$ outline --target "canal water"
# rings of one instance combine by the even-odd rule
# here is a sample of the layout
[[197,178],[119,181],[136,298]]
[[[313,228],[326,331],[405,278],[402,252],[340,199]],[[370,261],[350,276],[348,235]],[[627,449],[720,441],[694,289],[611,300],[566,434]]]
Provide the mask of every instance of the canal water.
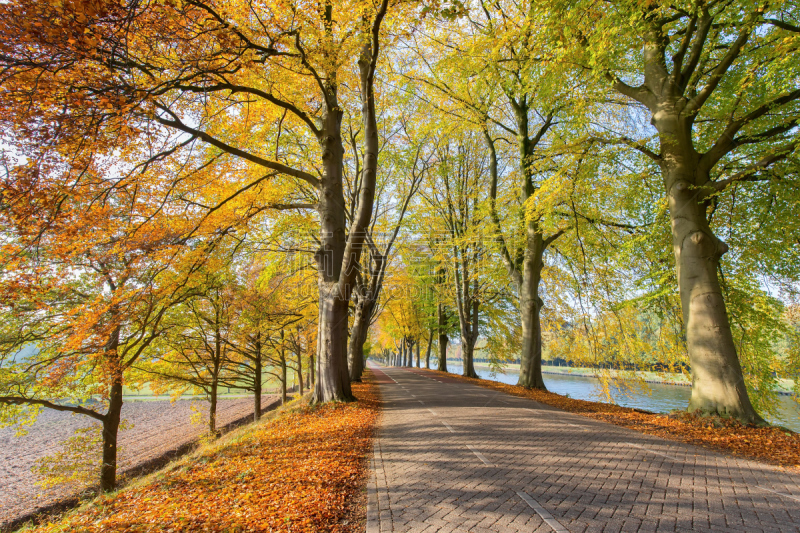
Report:
[[[623,391],[612,386],[610,392],[613,403],[627,407],[642,409],[653,412],[668,413],[673,410],[687,408],[691,387],[648,383],[649,391],[639,389],[635,384],[630,390]],[[545,384],[549,391],[577,399],[606,402],[608,398],[603,391],[600,380],[593,377],[575,375],[549,374],[544,374]],[[800,407],[790,396],[780,395],[777,417],[767,417],[771,422],[788,428],[800,433]],[[519,377],[519,371],[509,369],[502,373],[492,374],[488,368],[477,367],[476,371],[481,378],[515,385]],[[448,370],[452,373],[460,374],[463,368],[459,365],[448,362]]]

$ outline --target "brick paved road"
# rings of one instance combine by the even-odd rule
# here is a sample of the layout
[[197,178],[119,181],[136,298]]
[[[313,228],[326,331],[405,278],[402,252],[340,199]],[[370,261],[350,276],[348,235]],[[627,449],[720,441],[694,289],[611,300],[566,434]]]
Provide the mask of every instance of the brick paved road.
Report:
[[367,533],[379,532],[524,531],[548,532],[621,531],[800,531],[800,477],[771,466],[724,456],[693,446],[656,438],[523,399],[468,384],[434,380],[435,374],[417,370],[373,367],[383,395],[383,418],[375,446],[369,492]]

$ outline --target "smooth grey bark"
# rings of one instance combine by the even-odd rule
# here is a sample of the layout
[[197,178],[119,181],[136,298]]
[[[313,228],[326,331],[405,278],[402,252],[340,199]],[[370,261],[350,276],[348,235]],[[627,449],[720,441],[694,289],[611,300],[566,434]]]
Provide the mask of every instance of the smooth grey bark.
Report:
[[309,354],[309,369],[308,367],[309,383],[308,388],[310,389],[316,383],[315,364],[315,357],[313,352]]
[[478,378],[472,359],[479,332],[479,286],[477,278],[473,279],[472,267],[477,268],[479,256],[484,251],[478,242],[465,243],[458,242],[462,236],[468,235],[479,221],[477,214],[478,210],[477,197],[465,195],[475,177],[470,174],[470,170],[456,164],[451,178],[448,172],[443,175],[446,209],[444,214],[452,242],[452,259],[454,270],[453,282],[455,290],[457,314],[459,321],[462,350],[463,369],[462,376]]
[[414,344],[416,344],[415,348],[416,352],[416,367],[420,369],[421,364],[420,351],[420,342],[418,341]]
[[[662,153],[669,162],[662,166],[668,199],[679,288],[692,376],[692,392],[687,410],[733,417],[746,422],[759,423],[764,422],[751,405],[733,338],[724,298],[718,276],[721,256],[728,250],[727,245],[713,233],[708,223],[706,202],[698,202],[698,197],[710,198],[712,191],[702,191],[708,178],[698,172],[697,165],[673,152],[684,152],[662,140]],[[673,125],[670,119],[663,116],[655,121],[659,132],[670,132]],[[676,138],[675,134],[667,134],[667,138]]]
[[320,248],[315,255],[318,273],[319,305],[316,374],[316,381],[313,402],[352,401],[346,354],[349,289],[342,271],[346,243],[343,185],[343,162],[344,150],[341,137],[342,112],[335,103],[335,89],[331,89],[334,93],[325,116],[320,141],[323,147],[323,172],[319,205],[318,209],[321,223]]
[[[318,332],[317,381],[313,398],[316,402],[353,400],[350,384],[347,356],[349,302],[356,280],[362,247],[373,215],[379,146],[374,90],[374,80],[378,57],[380,28],[388,6],[388,0],[383,0],[369,28],[368,38],[364,42],[358,63],[361,93],[364,134],[363,166],[357,204],[349,232],[345,237],[345,218],[343,184],[343,146],[341,134],[342,111],[338,103],[336,78],[330,75],[323,83],[326,89],[326,105],[319,141],[323,149],[323,175],[320,181],[319,210],[322,231],[321,240],[322,245],[316,256],[319,277],[320,309]],[[325,10],[325,18],[328,24],[333,24],[332,5],[328,4]]]
[[463,366],[462,375],[468,377],[479,378],[474,368],[474,349],[478,336],[477,330],[478,302],[474,302],[471,307],[473,308],[471,319],[473,323],[465,328],[462,327],[461,339],[462,355],[462,362]]
[[539,295],[539,288],[543,263],[544,246],[542,237],[540,233],[535,233],[528,238],[528,245],[523,262],[523,272],[519,290],[519,303],[522,326],[522,351],[520,355],[520,374],[518,385],[527,388],[546,390],[541,369],[542,350],[541,310],[543,303]]
[[357,300],[354,316],[353,328],[351,329],[350,340],[348,347],[348,363],[350,379],[353,382],[360,382],[364,367],[364,362],[363,347],[366,340],[369,324],[364,316],[371,311],[366,309],[365,304]]
[[209,434],[212,438],[218,436],[216,425],[217,406],[218,394],[218,385],[219,383],[217,377],[212,377],[212,381],[209,394],[210,395],[209,414],[208,424]]
[[[364,280],[361,275],[356,278],[356,286],[354,290],[355,306],[355,316],[348,349],[348,359],[351,381],[360,381],[364,363],[363,345],[366,341],[369,328],[379,311],[378,302],[382,290],[389,258],[411,200],[416,193],[428,168],[426,160],[421,169],[417,170],[416,161],[412,173],[412,179],[407,193],[401,205],[396,223],[389,239],[382,252],[369,234],[366,239],[369,251],[368,258],[368,265],[361,269],[367,273]],[[357,358],[361,358],[362,363],[356,363]]]

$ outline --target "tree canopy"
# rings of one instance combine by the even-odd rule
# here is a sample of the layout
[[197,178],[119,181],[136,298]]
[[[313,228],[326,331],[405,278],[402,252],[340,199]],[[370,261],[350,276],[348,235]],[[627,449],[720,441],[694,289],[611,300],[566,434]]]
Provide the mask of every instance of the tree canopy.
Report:
[[72,0],[60,2],[11,0],[0,5],[0,123],[3,171],[0,187],[0,423],[16,423],[44,408],[69,410],[103,423],[103,489],[113,489],[123,387],[148,375],[170,387],[192,386],[206,392],[213,406],[220,383],[254,393],[258,418],[263,374],[271,372],[287,389],[287,368],[312,382],[315,402],[353,402],[350,383],[361,379],[368,343],[380,348],[383,361],[410,360],[411,351],[437,347],[439,369],[446,369],[448,343],[459,345],[465,376],[476,376],[473,361],[476,345],[496,364],[518,360],[521,387],[543,389],[542,360],[559,357],[587,366],[643,370],[668,368],[692,376],[690,411],[727,416],[758,425],[774,408],[779,379],[790,379],[800,394],[800,301],[800,13],[795,2],[587,0],[468,2],[201,0]]

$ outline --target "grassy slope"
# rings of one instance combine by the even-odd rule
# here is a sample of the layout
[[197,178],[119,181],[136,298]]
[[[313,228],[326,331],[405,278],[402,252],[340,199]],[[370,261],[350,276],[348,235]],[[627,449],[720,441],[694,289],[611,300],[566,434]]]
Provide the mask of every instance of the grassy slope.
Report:
[[377,388],[368,377],[365,383],[352,386],[359,402],[310,406],[303,400],[298,400],[270,414],[258,423],[243,427],[115,493],[97,498],[52,523],[26,526],[27,532],[96,532],[123,531],[138,532],[185,531],[242,532],[246,531],[341,532],[362,531],[365,515],[363,494],[373,431],[378,414]]

